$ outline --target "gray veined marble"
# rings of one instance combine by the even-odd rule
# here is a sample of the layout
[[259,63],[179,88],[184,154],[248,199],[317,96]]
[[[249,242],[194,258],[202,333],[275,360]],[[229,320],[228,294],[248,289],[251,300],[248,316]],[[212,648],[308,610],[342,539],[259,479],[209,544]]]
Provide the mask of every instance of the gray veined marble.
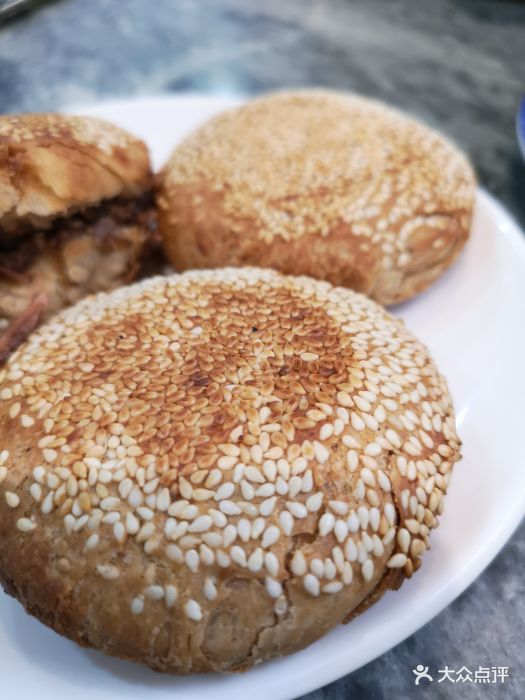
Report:
[[[197,91],[216,94],[253,94],[282,87],[316,85],[359,91],[407,109],[450,135],[471,155],[483,186],[498,196],[525,225],[525,169],[515,138],[515,113],[525,89],[525,2],[497,0],[255,0],[64,0],[53,3],[0,29],[0,107],[3,112],[51,110],[65,103],[90,102],[104,98],[174,91]],[[309,700],[407,698],[522,698],[525,692],[524,650],[525,588],[525,528],[524,524],[482,576],[446,610],[402,644],[349,676],[307,696]],[[503,685],[434,683],[431,689],[415,686],[411,669],[419,663],[435,667],[510,665],[510,679]]]

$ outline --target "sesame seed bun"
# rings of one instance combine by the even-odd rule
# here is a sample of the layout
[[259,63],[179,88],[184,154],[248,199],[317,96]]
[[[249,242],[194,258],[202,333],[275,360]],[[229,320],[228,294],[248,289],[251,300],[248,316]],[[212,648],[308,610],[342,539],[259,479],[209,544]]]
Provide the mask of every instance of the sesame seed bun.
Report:
[[[151,189],[152,181],[148,152],[144,143],[116,126],[95,118],[50,114],[0,116],[0,327],[11,322],[8,334],[14,343],[0,336],[0,361],[21,338],[40,321],[91,293],[109,290],[136,279],[142,259],[152,245],[156,234],[156,220]],[[44,300],[36,312],[36,298]]]
[[142,193],[149,184],[151,173],[147,148],[143,142],[112,124],[96,118],[58,114],[0,115],[0,243],[8,236],[14,235],[27,223],[40,226],[55,218],[117,196],[134,196]]
[[269,95],[214,117],[184,140],[175,150],[160,175],[161,226],[167,253],[176,269],[252,264],[276,269],[287,274],[304,274],[363,292],[385,305],[406,300],[427,287],[454,261],[468,237],[475,195],[475,176],[466,158],[438,133],[402,113],[376,101],[328,91],[312,90]]
[[311,279],[286,277],[272,271],[247,268],[197,272],[156,278],[84,300],[37,330],[0,370],[0,580],[31,614],[76,642],[171,673],[243,670],[258,662],[303,648],[413,574],[436,526],[459,447],[452,403],[445,383],[425,349],[399,322],[367,297]]

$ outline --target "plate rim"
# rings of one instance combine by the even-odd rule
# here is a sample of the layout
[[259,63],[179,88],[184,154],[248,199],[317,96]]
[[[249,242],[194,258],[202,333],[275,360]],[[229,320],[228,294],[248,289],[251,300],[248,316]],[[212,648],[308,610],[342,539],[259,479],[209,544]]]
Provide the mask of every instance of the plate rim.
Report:
[[[511,538],[525,515],[525,490],[517,492],[512,507],[508,508],[504,518],[500,520],[483,548],[475,552],[469,560],[468,576],[460,571],[451,579],[444,600],[439,596],[430,601],[422,620],[403,627],[406,631],[400,639],[393,635],[378,645],[373,657],[349,670],[345,670],[347,656],[339,655],[333,660],[324,660],[303,676],[297,673],[290,674],[285,682],[272,683],[272,690],[278,697],[287,698],[310,692],[347,675],[382,655],[405,640],[443,611],[480,576]],[[163,104],[184,101],[201,102],[210,105],[236,106],[252,96],[246,95],[213,95],[197,92],[145,94],[141,95],[100,101],[90,104],[75,104],[62,107],[56,111],[80,114],[119,109],[149,103]],[[486,189],[478,187],[475,198],[490,210],[494,227],[505,236],[506,242],[519,256],[521,265],[525,271],[525,234],[514,215]],[[294,695],[284,694],[293,678]],[[183,687],[178,692],[175,677],[173,691],[184,697],[185,693]],[[254,697],[264,697],[256,691]],[[149,688],[144,692],[148,694],[154,689]],[[231,692],[235,696],[235,687]]]

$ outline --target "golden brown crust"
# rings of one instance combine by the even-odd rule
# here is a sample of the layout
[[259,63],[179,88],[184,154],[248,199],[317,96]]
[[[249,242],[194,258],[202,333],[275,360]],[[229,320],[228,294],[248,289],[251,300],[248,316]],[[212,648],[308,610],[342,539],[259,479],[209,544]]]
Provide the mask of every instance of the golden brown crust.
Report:
[[22,114],[0,116],[0,228],[2,239],[14,235],[25,225],[45,226],[56,217],[63,216],[106,199],[122,196],[134,196],[142,193],[149,187],[151,174],[147,148],[143,142],[112,124],[96,118],[55,114]]
[[473,169],[459,151],[435,132],[399,112],[370,100],[323,91],[272,94],[216,116],[183,141],[177,148],[159,176],[160,223],[167,253],[176,269],[255,264],[290,274],[304,274],[358,290],[385,304],[397,303],[425,289],[458,255],[469,234],[475,192]]
[[255,664],[302,648],[414,572],[436,524],[459,447],[450,395],[425,348],[395,319],[364,296],[306,278],[287,278],[266,269],[226,269],[157,278],[87,299],[42,327],[12,356],[0,374],[0,581],[34,615],[74,641],[172,673],[243,670]]

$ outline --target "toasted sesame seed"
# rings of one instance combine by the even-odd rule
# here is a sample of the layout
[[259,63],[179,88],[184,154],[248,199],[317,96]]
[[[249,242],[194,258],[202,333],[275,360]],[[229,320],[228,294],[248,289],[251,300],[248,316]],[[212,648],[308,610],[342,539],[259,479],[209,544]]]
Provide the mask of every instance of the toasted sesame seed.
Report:
[[353,577],[353,570],[351,565],[349,562],[345,562],[343,569],[342,575],[343,583],[346,587],[352,583]]
[[414,534],[418,534],[420,532],[421,526],[417,519],[406,519],[404,522],[405,528],[410,532]]
[[325,446],[315,440],[313,444],[315,457],[320,464],[325,463],[329,458],[330,454],[328,450]]
[[212,566],[215,561],[215,555],[212,549],[211,549],[204,543],[199,546],[199,557],[202,564],[206,566]]
[[33,426],[35,422],[33,417],[27,414],[22,414],[20,420],[22,426],[27,428]]
[[356,513],[352,510],[349,515],[347,519],[347,524],[349,531],[353,533],[357,532],[360,526],[360,522],[359,518]]
[[286,613],[288,609],[288,603],[286,598],[283,594],[277,598],[274,607],[275,613],[280,616]]
[[282,585],[276,580],[268,576],[265,580],[265,587],[268,594],[272,598],[278,598],[282,593]]
[[17,494],[14,493],[6,490],[5,495],[5,500],[7,504],[10,508],[16,508],[18,507],[20,503],[20,499]]
[[335,523],[334,529],[334,533],[338,542],[343,543],[348,535],[348,527],[345,521],[339,518]]
[[199,510],[196,505],[191,504],[185,507],[184,509],[180,514],[180,518],[186,520],[192,520],[199,516]]
[[357,431],[362,431],[366,428],[365,423],[363,420],[356,412],[352,412],[351,415],[351,423],[353,428]]
[[260,548],[256,548],[252,553],[248,559],[247,566],[249,570],[253,572],[258,572],[262,568],[264,560],[263,550]]
[[292,514],[287,511],[282,511],[279,515],[279,523],[281,528],[283,532],[286,536],[290,536],[292,534],[294,525],[294,520]]
[[346,559],[351,562],[357,560],[358,553],[356,544],[352,538],[347,538],[344,548],[344,551]]
[[308,497],[305,503],[306,508],[310,512],[317,512],[321,508],[323,500],[323,493],[320,491]]
[[8,414],[11,419],[13,419],[17,417],[21,409],[21,404],[18,402],[16,402],[11,405],[9,409]]
[[226,547],[236,540],[238,533],[235,525],[230,524],[225,527],[223,534],[223,545]]
[[100,539],[99,535],[96,533],[91,534],[86,541],[85,548],[87,550],[93,550],[98,546]]
[[101,577],[107,580],[115,580],[119,578],[120,574],[119,569],[112,565],[104,565],[100,564],[95,567],[97,571]]
[[318,596],[320,592],[320,584],[319,580],[315,575],[311,574],[305,574],[303,581],[304,587],[307,592],[314,597]]
[[184,556],[184,560],[189,569],[194,573],[198,571],[200,560],[199,555],[195,549],[190,549],[185,552]]
[[397,541],[403,553],[407,553],[409,549],[410,545],[410,534],[408,530],[404,528],[400,528],[397,533]]
[[100,509],[108,511],[112,511],[118,508],[121,502],[119,498],[113,497],[108,497],[103,499],[100,503]]
[[324,423],[320,430],[319,437],[320,440],[327,440],[333,435],[334,431],[333,425],[329,423]]
[[188,531],[191,533],[199,533],[204,532],[210,529],[213,523],[212,518],[208,515],[202,515],[193,520],[189,526]]
[[136,541],[139,543],[145,542],[147,540],[153,535],[155,531],[155,525],[151,522],[146,522],[140,529],[136,537]]
[[218,488],[215,494],[215,500],[219,501],[228,499],[234,494],[235,490],[235,485],[230,482],[225,482]]
[[392,568],[402,568],[406,564],[407,560],[407,556],[401,553],[397,553],[392,556],[387,562],[387,567]]
[[123,542],[126,538],[126,530],[124,526],[121,522],[116,522],[113,527],[113,534],[115,538],[118,542]]
[[277,474],[277,468],[276,464],[274,460],[266,460],[263,464],[263,472],[266,479],[271,482],[275,481]]
[[291,565],[291,569],[293,574],[297,576],[302,576],[306,573],[307,569],[306,561],[303,554],[300,550],[296,550],[292,558]]
[[347,515],[349,508],[348,503],[342,501],[334,500],[329,501],[329,506],[333,512],[338,515],[343,516]]
[[138,615],[142,613],[144,608],[144,600],[143,596],[138,596],[133,599],[130,608],[133,615]]
[[270,575],[270,576],[275,578],[278,574],[279,568],[279,561],[276,555],[272,552],[266,552],[264,556],[264,562],[266,569]]
[[175,604],[177,600],[178,594],[177,588],[173,585],[169,584],[164,587],[164,595],[165,603],[167,608],[172,608]]
[[287,507],[292,516],[299,519],[306,518],[308,514],[306,507],[302,504],[298,502],[287,501],[286,504]]
[[268,527],[265,531],[263,535],[261,544],[264,549],[270,547],[277,542],[280,537],[281,533],[278,527],[272,525]]
[[332,550],[332,558],[334,562],[337,571],[342,572],[344,565],[344,556],[343,551],[340,546],[335,546]]
[[251,539],[257,539],[262,533],[265,529],[266,525],[266,521],[263,517],[256,517],[252,524],[251,535]]
[[[42,490],[41,486],[37,483],[33,483],[30,488],[30,494],[35,502],[40,502],[42,498]],[[1,467],[0,470],[1,472]]]
[[258,497],[266,498],[272,496],[275,492],[275,486],[270,483],[265,483],[256,490],[255,495]]
[[377,474],[377,478],[379,485],[384,492],[391,492],[391,485],[390,480],[386,474],[382,470],[378,470]]
[[391,503],[386,503],[384,507],[385,516],[389,525],[394,525],[396,522],[397,517],[396,516],[396,511],[394,505]]
[[316,577],[320,579],[325,577],[325,569],[324,562],[319,558],[315,558],[310,561],[310,570]]
[[366,529],[369,525],[370,511],[366,506],[359,506],[357,510],[357,516],[359,520],[360,525],[362,529]]
[[374,566],[372,560],[366,558],[366,561],[362,564],[361,569],[362,575],[365,581],[369,582],[373,578]]
[[159,545],[159,540],[155,537],[151,537],[143,544],[145,554],[151,554],[158,549]]
[[17,528],[20,532],[27,533],[33,531],[36,527],[36,523],[28,518],[20,518],[17,522]]
[[33,473],[33,477],[38,484],[44,484],[45,477],[46,473],[45,468],[42,466],[38,466],[34,468]]
[[325,593],[333,594],[337,593],[341,591],[343,587],[343,583],[340,581],[332,581],[329,583],[325,584],[322,588],[322,592]]
[[245,518],[241,518],[237,523],[237,529],[238,535],[243,542],[248,542],[251,536],[251,525],[249,521]]
[[278,498],[272,496],[272,497],[267,499],[263,501],[259,504],[259,511],[262,516],[266,517],[270,515],[274,510]]
[[259,469],[253,466],[247,466],[244,471],[246,479],[249,481],[257,483],[264,483],[265,480],[263,475]]
[[280,476],[279,476],[276,481],[276,490],[279,495],[284,495],[288,494],[289,489],[289,485],[287,481],[286,481]]
[[302,479],[298,476],[293,476],[288,483],[288,494],[290,498],[294,498],[301,491],[302,485]]
[[369,521],[371,529],[375,531],[379,530],[380,520],[380,512],[377,507],[373,507],[369,509]]
[[192,620],[196,621],[200,621],[202,618],[202,611],[201,607],[197,601],[190,599],[184,606],[184,611],[187,617]]
[[164,598],[165,591],[162,586],[156,585],[152,585],[147,587],[144,591],[144,596],[150,600],[160,600]]
[[58,457],[58,453],[54,449],[48,448],[44,448],[43,451],[43,457],[46,462],[52,464],[56,461]]
[[214,581],[211,577],[207,577],[204,582],[203,591],[206,599],[210,601],[214,600],[217,596],[217,589]]
[[346,459],[348,468],[352,472],[356,470],[359,462],[359,458],[358,454],[355,450],[351,449],[347,453]]
[[178,563],[182,563],[184,559],[182,551],[178,545],[172,544],[168,544],[166,548],[166,554],[169,559]]
[[371,552],[373,548],[373,540],[367,532],[363,532],[361,536],[362,543],[365,548],[367,552]]
[[240,515],[242,512],[240,508],[237,504],[230,500],[221,500],[219,506],[220,510],[227,515]]
[[360,474],[361,478],[366,485],[373,487],[376,485],[376,481],[375,477],[373,473],[370,468],[364,467],[366,468],[361,469]]
[[237,564],[243,568],[247,566],[246,552],[241,546],[235,545],[230,548],[230,555],[233,561]]

